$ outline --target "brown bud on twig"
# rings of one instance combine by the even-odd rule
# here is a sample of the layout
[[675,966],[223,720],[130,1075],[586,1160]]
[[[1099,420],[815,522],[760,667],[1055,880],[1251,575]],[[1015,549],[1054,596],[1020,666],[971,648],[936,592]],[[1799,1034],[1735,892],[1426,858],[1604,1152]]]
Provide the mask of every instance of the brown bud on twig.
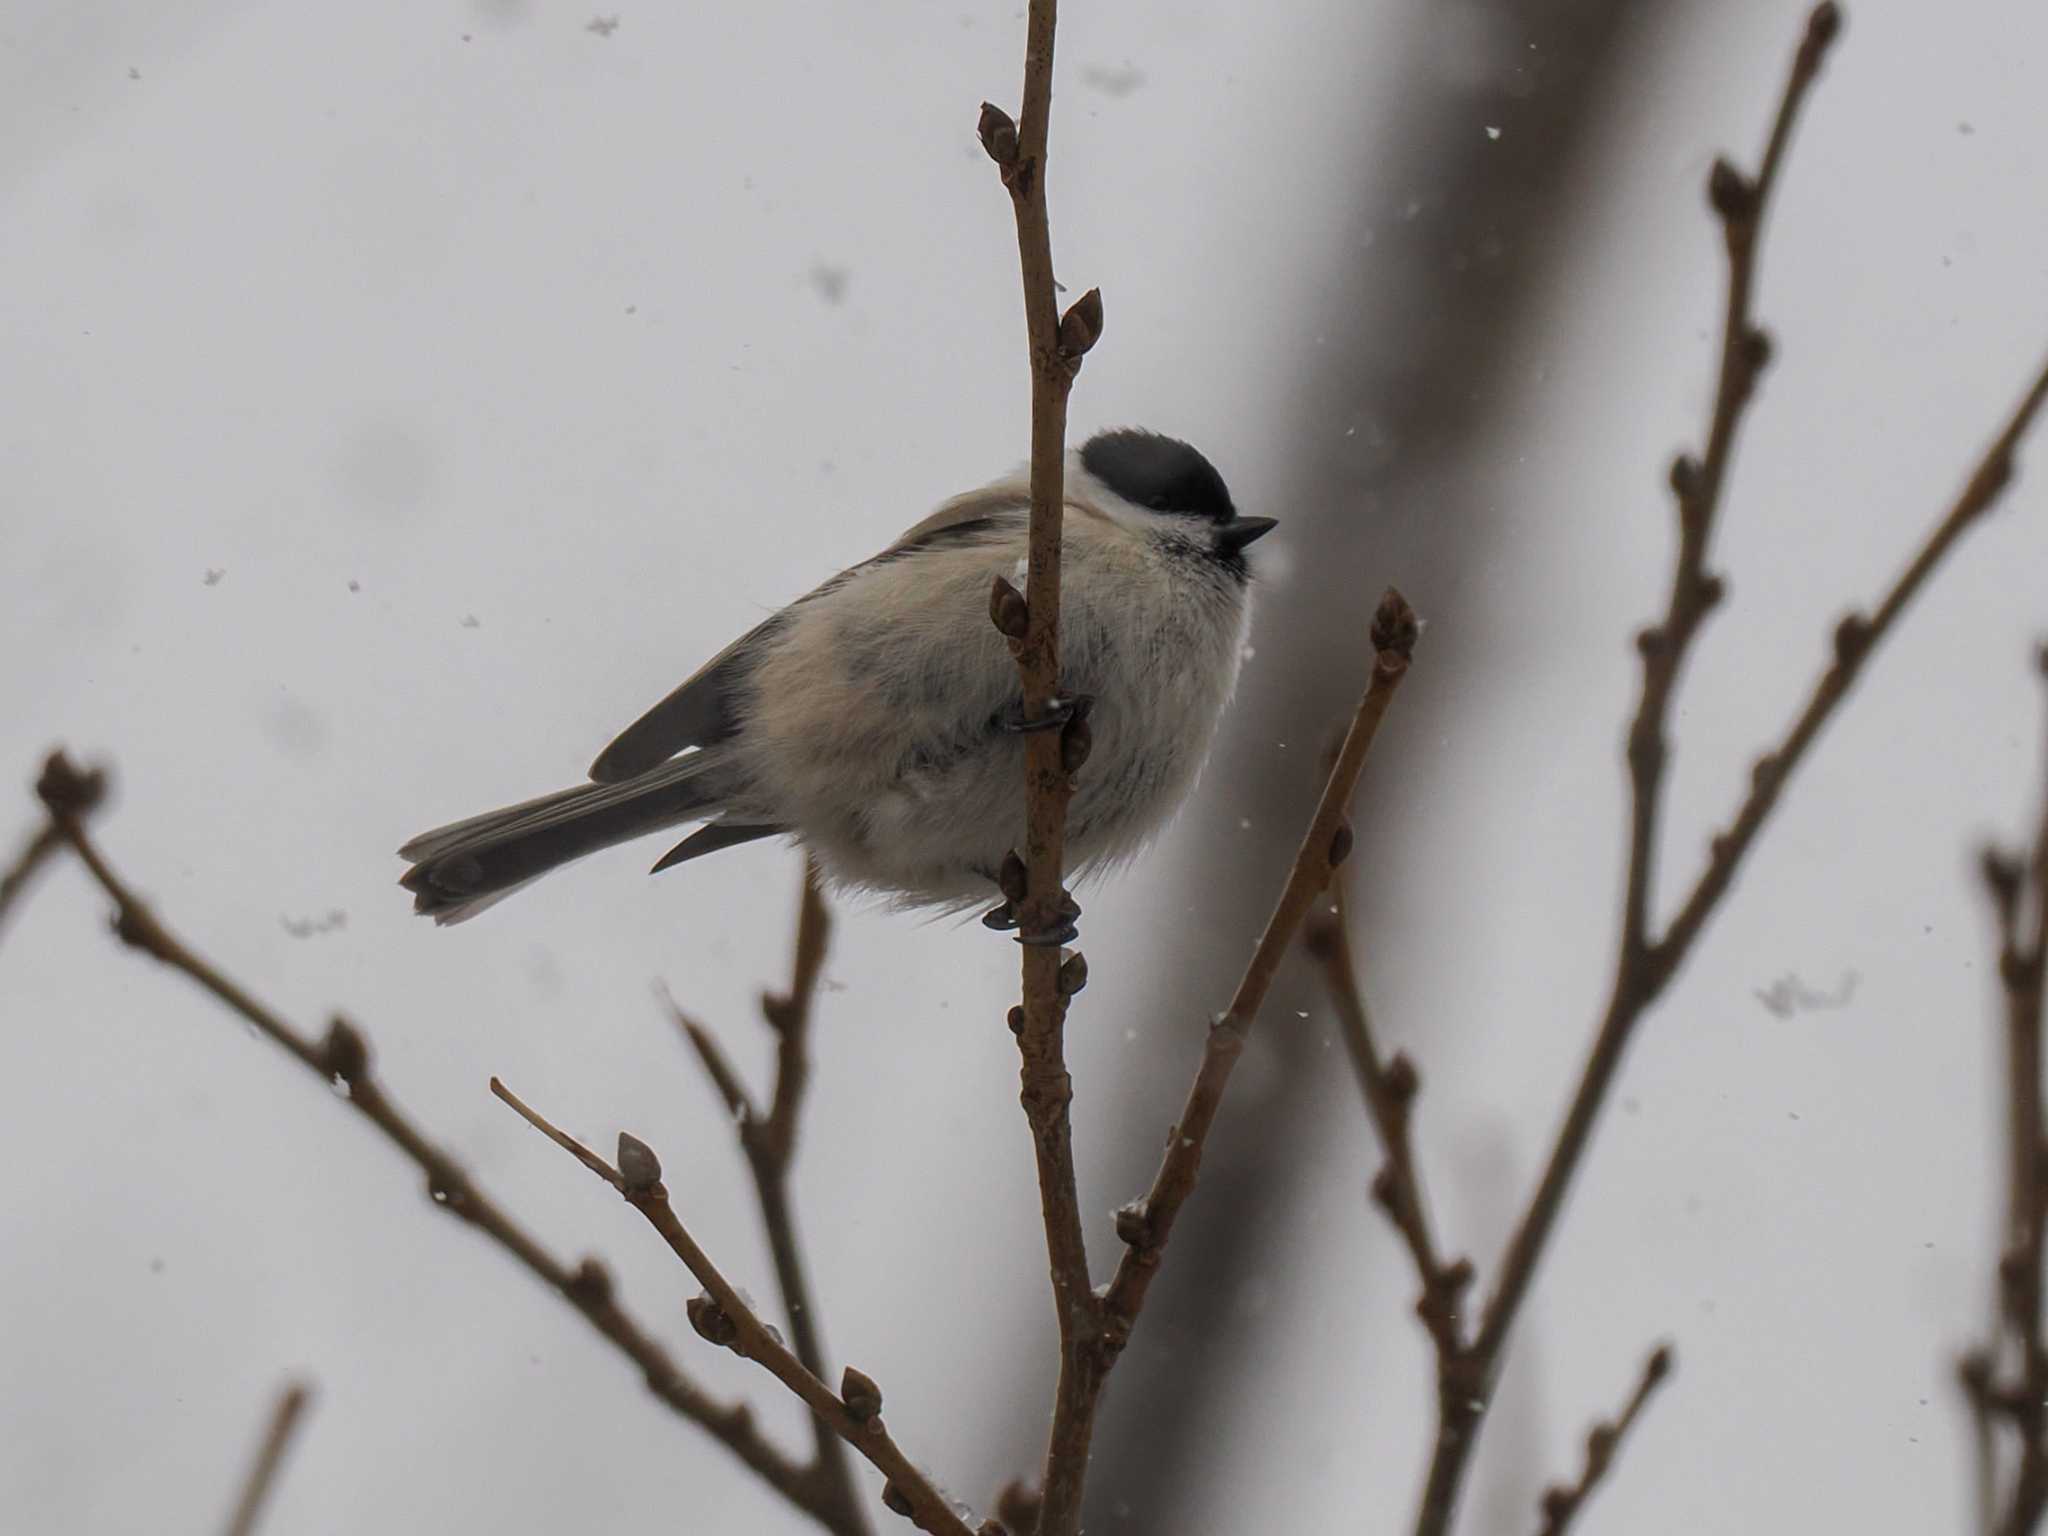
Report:
[[1708,185],[1709,203],[1724,222],[1734,223],[1752,216],[1755,206],[1755,187],[1747,177],[1725,158],[1717,158],[1711,170]]
[[1681,453],[1672,462],[1669,473],[1669,483],[1674,493],[1682,499],[1689,501],[1697,497],[1702,489],[1703,473],[1699,460],[1689,454]]
[[1646,660],[1662,655],[1667,648],[1668,642],[1665,630],[1661,626],[1653,625],[1641,629],[1636,636],[1636,649]]
[[1028,883],[1028,869],[1017,852],[1013,848],[1006,855],[998,872],[998,885],[1006,899],[1014,903],[1021,903],[1026,899]]
[[1752,379],[1766,368],[1772,359],[1773,347],[1768,333],[1756,326],[1750,326],[1742,334],[1740,344],[1740,359],[1743,367]]
[[1057,334],[1059,347],[1063,356],[1071,360],[1077,360],[1086,354],[1099,340],[1104,324],[1103,302],[1099,288],[1091,288],[1072,304],[1060,320]]
[[1802,41],[1796,65],[1802,73],[1811,73],[1817,70],[1826,50],[1839,34],[1842,22],[1842,12],[1834,0],[1824,0],[1810,14],[1806,33]]
[[915,1512],[912,1503],[893,1483],[885,1482],[881,1497],[885,1506],[898,1515],[907,1518],[912,1517]]
[[1007,1023],[1010,1030],[1013,1034],[1019,1035],[1023,1032],[1026,1022],[1026,1016],[1025,1011],[1021,1005],[1013,1005],[1009,1010],[1007,1017]]
[[721,1347],[729,1347],[734,1343],[738,1332],[736,1323],[707,1292],[701,1292],[686,1302],[686,1315],[693,1329],[708,1342]]
[[1412,1100],[1419,1089],[1419,1074],[1412,1062],[1404,1053],[1396,1052],[1387,1062],[1385,1070],[1385,1084],[1390,1095],[1399,1103],[1406,1103]]
[[352,1086],[368,1074],[369,1049],[363,1036],[343,1016],[337,1015],[332,1018],[323,1048],[324,1066],[330,1077]]
[[1577,1499],[1575,1491],[1559,1485],[1551,1485],[1544,1493],[1541,1500],[1541,1511],[1547,1524],[1553,1527],[1562,1525],[1576,1509]]
[[1841,619],[1835,629],[1833,639],[1835,657],[1838,664],[1848,666],[1855,664],[1868,649],[1871,639],[1871,622],[1860,613],[1851,612]]
[[1643,1380],[1647,1386],[1655,1386],[1670,1374],[1675,1364],[1675,1352],[1670,1344],[1660,1344],[1653,1352],[1646,1363]]
[[1136,1249],[1151,1246],[1152,1234],[1148,1208],[1144,1200],[1139,1199],[1120,1207],[1114,1214],[1114,1228],[1117,1236],[1126,1246]]
[[2007,910],[2017,903],[2023,878],[2022,860],[1994,846],[1985,848],[1979,858],[1982,876],[2000,910]]
[[662,1171],[657,1157],[650,1147],[629,1133],[620,1132],[617,1145],[617,1163],[625,1191],[630,1194],[645,1193],[651,1190],[660,1182]]
[[1086,987],[1089,977],[1088,962],[1080,951],[1070,951],[1064,958],[1058,971],[1057,984],[1060,996],[1069,998],[1078,994]]
[[1766,753],[1758,758],[1752,768],[1752,783],[1756,790],[1763,791],[1773,787],[1780,775],[1781,767],[1778,757],[1774,754]]
[[865,1423],[880,1413],[883,1400],[880,1388],[871,1378],[854,1367],[849,1366],[843,1371],[840,1396],[849,1414],[856,1422]]
[[1075,711],[1063,727],[1060,738],[1061,767],[1065,773],[1075,774],[1086,762],[1092,751],[1092,727],[1089,720],[1088,700],[1076,701]]
[[609,1304],[613,1294],[613,1284],[609,1271],[601,1261],[593,1256],[586,1256],[569,1278],[566,1288],[569,1297],[580,1305],[592,1308]]
[[1333,872],[1344,864],[1353,850],[1355,839],[1354,829],[1348,819],[1340,821],[1332,837],[1328,853],[1328,862]]
[[1378,653],[1390,653],[1403,660],[1411,659],[1422,622],[1413,607],[1397,589],[1389,586],[1383,595],[1377,608],[1371,630],[1371,642]]
[[97,807],[104,796],[107,782],[105,771],[101,769],[79,770],[63,751],[54,752],[47,758],[36,785],[36,791],[43,804],[54,815],[75,817],[82,816]]
[[984,148],[994,162],[1007,173],[1016,165],[1020,150],[1018,126],[1006,111],[985,101],[981,106],[977,126],[977,133]]
[[1043,1502],[1041,1493],[1020,1480],[1011,1480],[997,1495],[996,1516],[1013,1531],[1030,1532],[1036,1529]]
[[1007,579],[999,575],[993,581],[990,602],[990,617],[997,630],[1013,641],[1022,641],[1028,632],[1029,610],[1025,599]]
[[1441,1282],[1447,1292],[1454,1296],[1462,1294],[1472,1283],[1475,1277],[1475,1269],[1470,1259],[1461,1256],[1445,1267],[1441,1276]]

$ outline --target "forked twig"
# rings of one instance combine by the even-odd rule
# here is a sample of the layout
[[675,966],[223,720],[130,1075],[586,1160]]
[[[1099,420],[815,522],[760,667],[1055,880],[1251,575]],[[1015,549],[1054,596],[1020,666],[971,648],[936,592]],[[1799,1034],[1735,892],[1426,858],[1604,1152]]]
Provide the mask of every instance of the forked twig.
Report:
[[[806,862],[789,991],[761,997],[763,1017],[777,1037],[776,1071],[768,1110],[759,1110],[712,1033],[663,991],[668,1008],[733,1118],[754,1185],[796,1354],[805,1367],[822,1379],[827,1373],[817,1307],[808,1279],[789,1186],[802,1101],[809,1079],[808,1042],[815,996],[829,940],[831,920],[815,863]],[[814,1416],[814,1474],[840,1501],[840,1521],[848,1530],[868,1530],[869,1522],[846,1445],[826,1421]]]
[[779,1333],[760,1318],[689,1233],[671,1206],[656,1156],[646,1144],[626,1133],[619,1134],[617,1167],[547,1120],[494,1077],[490,1091],[528,1122],[620,1193],[655,1229],[705,1289],[688,1306],[689,1320],[702,1337],[764,1367],[849,1445],[885,1475],[884,1503],[925,1531],[946,1536],[974,1536],[951,1504],[893,1441],[879,1415],[882,1395],[869,1378],[850,1368],[837,1394],[784,1344]]
[[1587,1434],[1585,1467],[1575,1485],[1556,1485],[1547,1490],[1540,1501],[1541,1526],[1538,1536],[1565,1536],[1574,1519],[1609,1470],[1623,1440],[1660,1384],[1669,1377],[1675,1360],[1670,1345],[1658,1345],[1647,1358],[1636,1387],[1616,1419],[1597,1423]]
[[1713,839],[1708,861],[1663,934],[1654,935],[1651,915],[1672,701],[1682,665],[1705,617],[1724,595],[1724,583],[1708,567],[1709,547],[1739,424],[1771,349],[1751,310],[1761,226],[1797,116],[1841,23],[1838,7],[1826,2],[1812,12],[1781,98],[1760,171],[1753,182],[1724,160],[1715,164],[1708,191],[1723,231],[1730,271],[1719,377],[1704,458],[1681,457],[1672,468],[1680,535],[1670,598],[1663,620],[1640,633],[1643,687],[1627,745],[1632,807],[1625,900],[1614,980],[1586,1065],[1535,1191],[1509,1242],[1473,1342],[1459,1355],[1439,1395],[1439,1431],[1417,1521],[1418,1536],[1441,1536],[1449,1527],[1468,1459],[1498,1378],[1506,1344],[1625,1052],[1639,1022],[1666,988],[1717,906],[1790,777],[1897,619],[1956,541],[1996,500],[2011,478],[2014,450],[2048,395],[2048,368],[2038,375],[1958,496],[1872,614],[1850,614],[1835,627],[1832,658],[1784,739],[1756,761],[1747,794],[1727,829]]
[[46,764],[37,788],[53,825],[115,906],[114,932],[124,942],[192,980],[326,1082],[347,1089],[347,1102],[420,1168],[434,1203],[476,1228],[565,1299],[639,1369],[653,1396],[718,1440],[772,1488],[831,1530],[845,1530],[833,1522],[836,1506],[803,1467],[762,1436],[745,1404],[724,1404],[711,1397],[675,1365],[662,1345],[619,1305],[607,1266],[590,1256],[572,1268],[554,1257],[481,1190],[469,1174],[389,1099],[373,1074],[369,1042],[355,1026],[337,1015],[323,1041],[308,1038],[176,937],[112,869],[74,811],[82,785],[92,781],[58,751]]

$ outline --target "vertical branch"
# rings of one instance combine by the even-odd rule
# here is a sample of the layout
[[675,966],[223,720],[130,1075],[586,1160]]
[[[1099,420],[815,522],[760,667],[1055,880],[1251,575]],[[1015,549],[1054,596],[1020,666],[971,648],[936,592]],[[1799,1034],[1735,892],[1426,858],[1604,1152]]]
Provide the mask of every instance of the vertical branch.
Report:
[[273,1486],[295,1429],[310,1399],[310,1390],[303,1382],[291,1382],[277,1400],[256,1459],[250,1469],[235,1509],[227,1526],[228,1536],[252,1536]]
[[[798,1120],[810,1073],[808,1045],[814,999],[829,943],[831,920],[814,862],[806,861],[789,990],[761,996],[763,1018],[777,1036],[776,1073],[768,1111],[758,1109],[711,1033],[668,997],[667,1005],[734,1119],[755,1190],[796,1357],[807,1370],[821,1379],[827,1375],[825,1352],[790,1193]],[[814,1455],[806,1474],[821,1502],[837,1507],[837,1529],[865,1533],[870,1526],[846,1444],[828,1420],[813,1413]]]
[[[2048,1134],[2044,1134],[2043,1069],[2044,1028],[2048,1028],[2048,794],[2044,794],[2041,821],[2031,849],[2009,853],[1987,848],[1981,865],[1997,923],[2007,1056],[2007,1197],[2002,1250],[1997,1267],[1998,1314],[1990,1345],[1964,1358],[1961,1376],[1973,1410],[1979,1439],[1980,1518],[1984,1530],[2003,1536],[2028,1536],[2048,1511],[2048,1341],[2044,1341],[2044,1241],[2048,1232]],[[2018,1442],[2018,1458],[2009,1492],[2002,1500],[1997,1488],[1996,1424],[2008,1423]],[[2048,678],[2048,646],[2037,657],[2044,680]]]
[[[1064,962],[1058,942],[1070,929],[1071,903],[1062,885],[1066,818],[1072,775],[1086,756],[1085,724],[1077,718],[1063,729],[1039,728],[1026,733],[1026,831],[1021,867],[1004,884],[1022,889],[1016,915],[1023,932],[1022,1005],[1011,1014],[1021,1056],[1021,1097],[1034,1143],[1062,1359],[1045,1471],[1040,1531],[1046,1536],[1069,1536],[1078,1529],[1085,1456],[1060,1455],[1055,1448],[1089,1439],[1100,1372],[1098,1309],[1091,1285],[1072,1154],[1070,1115],[1072,1088],[1064,1059],[1063,1029],[1068,998],[1079,989],[1081,961]],[[1059,698],[1061,569],[1066,411],[1073,378],[1103,323],[1100,293],[1092,289],[1062,318],[1058,312],[1045,189],[1057,10],[1056,0],[1030,0],[1020,124],[988,102],[981,109],[978,132],[1011,195],[1017,230],[1032,391],[1030,524],[1026,592],[1021,599],[1002,581],[993,595],[992,616],[1011,642],[1019,671],[1025,722],[1050,727]]]

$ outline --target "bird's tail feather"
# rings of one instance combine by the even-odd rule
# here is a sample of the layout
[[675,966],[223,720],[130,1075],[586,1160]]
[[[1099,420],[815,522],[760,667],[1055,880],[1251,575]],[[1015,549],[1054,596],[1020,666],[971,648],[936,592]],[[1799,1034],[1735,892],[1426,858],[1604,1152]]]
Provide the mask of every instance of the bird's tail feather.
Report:
[[398,852],[413,864],[399,883],[415,893],[415,910],[444,924],[463,921],[553,869],[585,855],[717,811],[720,798],[701,753],[674,759],[639,777],[625,782],[585,784],[456,822],[412,838]]

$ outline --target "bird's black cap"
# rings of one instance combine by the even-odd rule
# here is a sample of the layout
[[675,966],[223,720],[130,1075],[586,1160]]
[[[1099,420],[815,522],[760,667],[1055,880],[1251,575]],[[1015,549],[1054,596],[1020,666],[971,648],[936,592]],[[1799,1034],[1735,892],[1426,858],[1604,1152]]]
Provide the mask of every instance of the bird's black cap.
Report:
[[1180,514],[1226,524],[1235,517],[1235,509],[1222,477],[1203,455],[1184,442],[1142,429],[1119,429],[1096,434],[1080,450],[1082,465],[1108,488],[1130,503],[1163,513]]

